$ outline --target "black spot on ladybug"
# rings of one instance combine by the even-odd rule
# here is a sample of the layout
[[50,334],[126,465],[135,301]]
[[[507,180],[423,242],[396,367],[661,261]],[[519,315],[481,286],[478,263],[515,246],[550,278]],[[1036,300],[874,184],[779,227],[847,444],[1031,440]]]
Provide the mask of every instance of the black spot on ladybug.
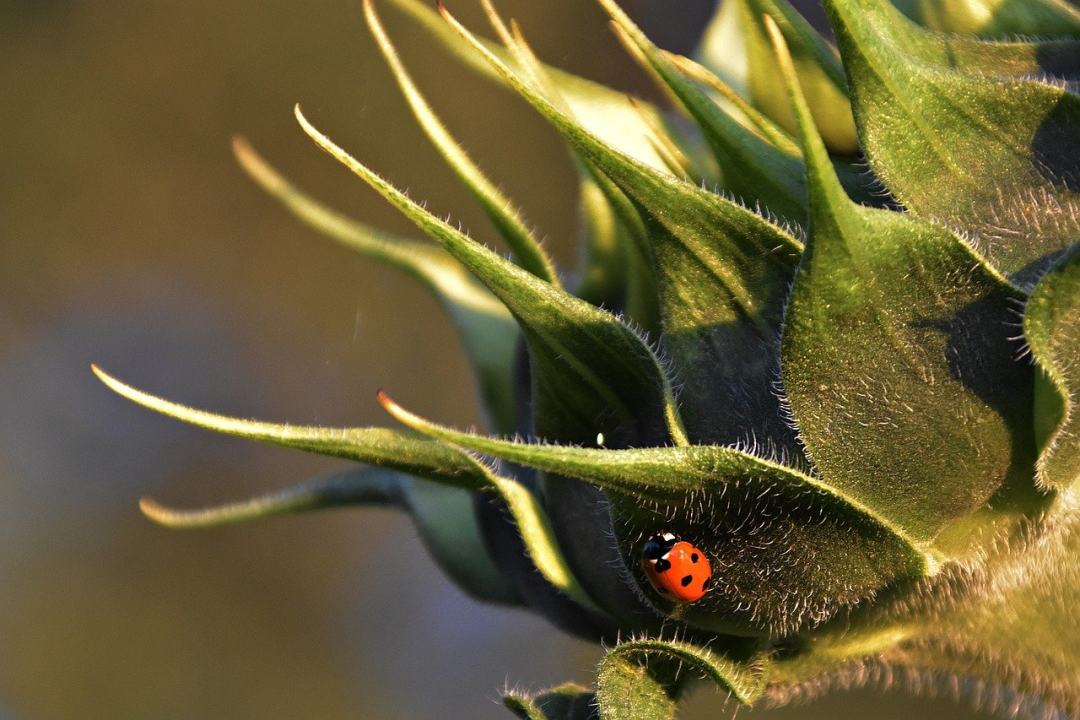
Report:
[[696,553],[692,553],[691,556],[691,562],[696,564],[699,560],[699,555]]
[[671,568],[671,562],[666,558],[661,558],[655,561],[655,570],[658,574],[666,571]]
[[689,586],[693,579],[691,575],[686,575],[681,579],[680,583],[683,588]]

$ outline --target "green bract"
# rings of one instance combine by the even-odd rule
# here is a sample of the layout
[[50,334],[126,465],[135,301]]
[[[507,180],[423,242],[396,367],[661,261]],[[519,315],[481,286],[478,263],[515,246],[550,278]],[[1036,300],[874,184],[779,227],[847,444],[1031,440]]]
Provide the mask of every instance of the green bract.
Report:
[[[336,213],[288,183],[242,139],[234,146],[242,166],[288,210],[316,230],[419,279],[440,299],[463,338],[492,435],[465,433],[429,421],[380,395],[382,406],[410,430],[317,428],[232,419],[161,400],[94,370],[116,392],[159,412],[221,432],[358,461],[368,466],[242,503],[182,512],[144,499],[144,513],[170,527],[198,527],[345,504],[392,504],[409,512],[438,563],[474,597],[533,608],[567,631],[611,644],[592,688],[566,684],[536,696],[507,695],[507,708],[529,720],[668,718],[694,678],[711,679],[741,704],[782,702],[898,675],[963,689],[984,705],[1042,718],[1080,715],[1080,635],[1071,616],[1080,599],[1080,102],[1080,12],[1059,0],[825,0],[838,43],[834,48],[784,0],[726,0],[707,31],[696,61],[658,49],[612,0],[599,0],[623,44],[673,102],[669,111],[546,66],[485,1],[499,44],[476,37],[440,6],[441,17],[418,0],[384,0],[419,23],[451,53],[529,102],[565,138],[580,179],[585,251],[576,283],[560,275],[520,213],[462,150],[412,81],[370,0],[364,2],[368,25],[421,126],[488,215],[514,257],[509,260],[431,214],[325,136],[297,107],[303,132],[403,213],[429,241],[396,239]],[[712,560],[712,588],[697,602],[676,605],[651,587],[640,564],[645,541],[664,530],[691,542]]]

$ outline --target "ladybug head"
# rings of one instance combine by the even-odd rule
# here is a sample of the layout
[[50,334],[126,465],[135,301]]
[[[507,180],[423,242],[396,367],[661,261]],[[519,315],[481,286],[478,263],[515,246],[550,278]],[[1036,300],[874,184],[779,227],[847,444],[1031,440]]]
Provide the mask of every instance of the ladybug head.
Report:
[[678,537],[668,531],[655,534],[649,538],[643,549],[642,556],[644,560],[659,560],[670,551],[678,541]]

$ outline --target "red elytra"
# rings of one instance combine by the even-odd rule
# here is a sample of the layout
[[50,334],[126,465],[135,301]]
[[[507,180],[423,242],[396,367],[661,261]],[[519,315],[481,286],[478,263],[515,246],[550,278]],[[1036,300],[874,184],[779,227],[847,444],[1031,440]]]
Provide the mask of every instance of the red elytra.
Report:
[[705,553],[692,544],[679,539],[670,533],[657,533],[646,543],[641,563],[644,571],[650,583],[659,594],[676,602],[691,603],[701,599],[708,590],[712,578],[711,565]]

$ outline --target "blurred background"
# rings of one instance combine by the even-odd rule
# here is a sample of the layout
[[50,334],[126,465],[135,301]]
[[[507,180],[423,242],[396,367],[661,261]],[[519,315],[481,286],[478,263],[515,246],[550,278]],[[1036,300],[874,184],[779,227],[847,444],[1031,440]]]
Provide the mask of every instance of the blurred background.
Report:
[[[282,487],[337,466],[333,461],[217,436],[162,419],[110,394],[88,372],[92,361],[140,387],[194,405],[242,416],[334,425],[387,424],[373,399],[379,386],[430,416],[462,427],[480,420],[465,359],[439,307],[418,287],[299,226],[247,180],[232,161],[228,140],[239,131],[296,182],[360,218],[395,231],[412,232],[406,221],[309,143],[293,123],[291,104],[301,100],[309,117],[356,156],[492,244],[494,233],[415,126],[362,22],[359,0],[122,1],[7,0],[0,3],[0,127],[0,719],[179,718],[507,718],[497,699],[506,685],[537,689],[570,679],[588,683],[600,651],[562,635],[527,613],[478,605],[449,584],[427,558],[408,519],[385,510],[337,511],[201,532],[165,531],[141,517],[135,503],[144,494],[181,507],[210,504]],[[518,100],[460,68],[387,7],[383,15],[416,78],[453,131],[539,226],[563,269],[574,267],[575,201],[572,170],[554,134]],[[614,42],[596,5],[585,0],[505,1],[502,9],[519,19],[544,59],[626,90],[653,94]],[[963,717],[954,705],[857,693],[793,710],[751,713],[760,718]],[[688,52],[712,7],[704,0],[632,0],[625,4],[662,45]],[[708,688],[690,702],[685,718],[732,717],[736,709]],[[453,10],[474,27],[484,27],[474,2],[459,0]]]

